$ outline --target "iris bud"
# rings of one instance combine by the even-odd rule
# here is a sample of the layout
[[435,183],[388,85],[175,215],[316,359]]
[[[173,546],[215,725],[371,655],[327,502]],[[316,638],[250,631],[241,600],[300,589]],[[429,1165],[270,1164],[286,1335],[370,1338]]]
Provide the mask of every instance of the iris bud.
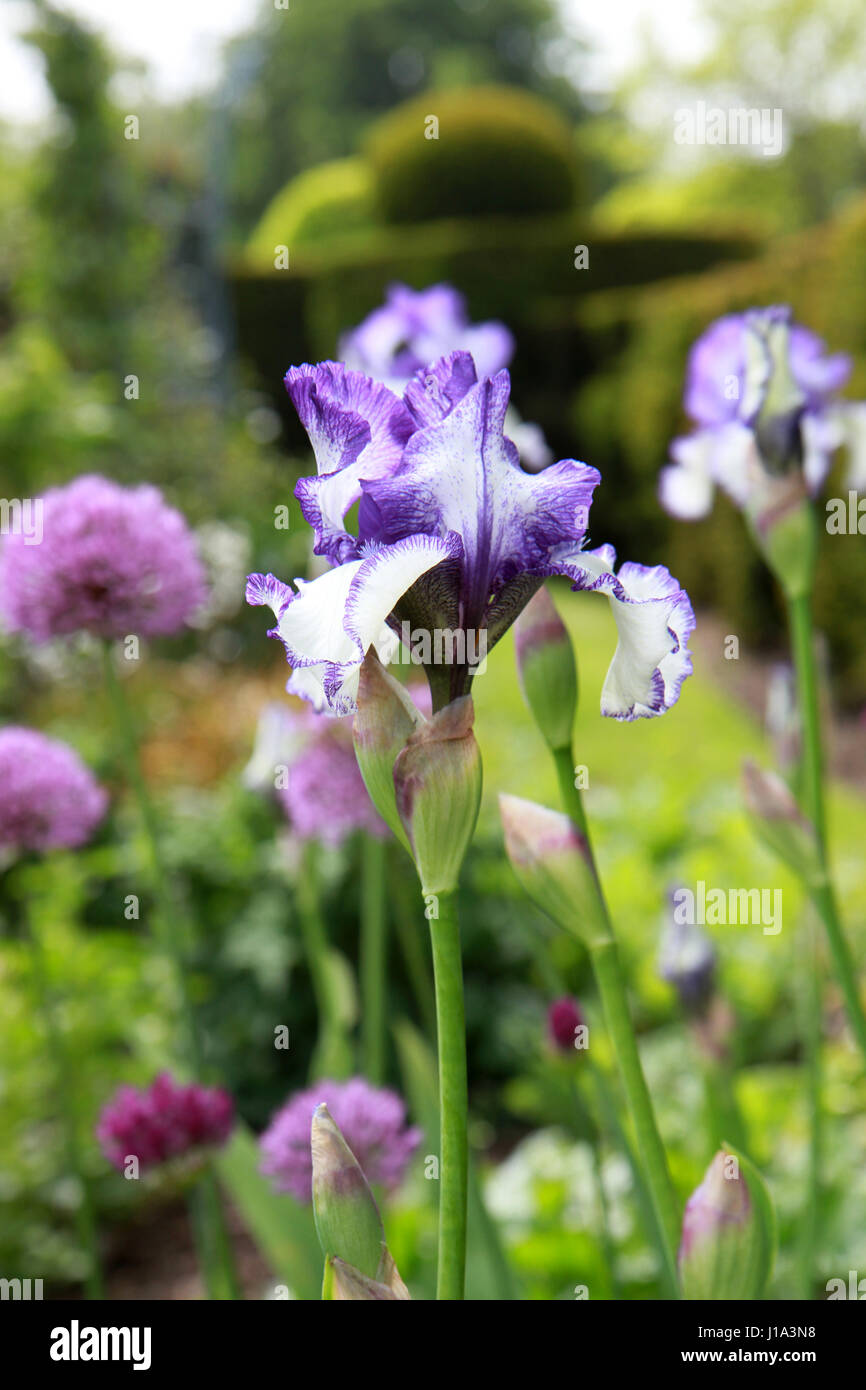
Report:
[[547,589],[543,585],[535,594],[515,623],[515,648],[518,674],[522,693],[538,728],[551,750],[570,749],[578,696],[577,670],[570,637]]
[[499,800],[507,854],[518,879],[527,895],[561,927],[577,937],[589,948],[611,939],[588,843],[585,837],[566,815],[520,798],[502,793]]
[[354,721],[354,745],[360,771],[373,804],[392,831],[411,854],[411,847],[397,809],[393,772],[396,759],[412,734],[424,724],[424,717],[415,707],[405,688],[389,674],[371,647],[362,665],[359,679],[358,708]]
[[816,884],[823,876],[814,828],[801,812],[788,785],[776,774],[758,767],[752,760],[745,760],[742,772],[745,802],[754,828],[764,843],[808,885]]
[[362,1276],[377,1278],[386,1241],[379,1210],[362,1170],[325,1105],[321,1103],[314,1112],[311,1129],[313,1207],[317,1233],[325,1256],[338,1257],[356,1268]]
[[741,1155],[722,1149],[715,1155],[701,1183],[686,1203],[679,1254],[679,1269],[683,1295],[687,1300],[710,1300],[755,1299],[762,1296],[771,1271],[774,1240],[774,1221],[771,1203],[757,1170]]

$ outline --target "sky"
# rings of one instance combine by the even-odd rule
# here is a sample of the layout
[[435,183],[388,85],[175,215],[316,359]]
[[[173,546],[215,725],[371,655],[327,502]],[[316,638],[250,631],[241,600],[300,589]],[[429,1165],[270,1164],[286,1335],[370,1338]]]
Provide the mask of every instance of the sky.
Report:
[[[220,42],[249,24],[260,4],[257,0],[103,0],[58,0],[58,6],[94,24],[120,53],[145,61],[150,69],[151,85],[157,96],[171,100],[207,88],[218,77]],[[625,72],[639,55],[643,26],[650,28],[676,56],[693,57],[700,53],[705,39],[695,19],[696,0],[619,0],[590,5],[584,0],[559,0],[571,29],[586,33],[598,48],[589,70],[592,85],[603,90]],[[0,117],[15,121],[38,121],[48,113],[49,103],[38,57],[16,37],[28,25],[32,12],[25,0],[0,0]],[[315,0],[290,0],[290,7]]]

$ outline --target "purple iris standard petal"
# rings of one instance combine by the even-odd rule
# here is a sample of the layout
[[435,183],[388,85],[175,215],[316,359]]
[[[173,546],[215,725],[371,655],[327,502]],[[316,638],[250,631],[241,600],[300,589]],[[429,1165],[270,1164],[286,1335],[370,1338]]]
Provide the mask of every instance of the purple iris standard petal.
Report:
[[109,797],[72,748],[33,729],[17,726],[0,728],[0,850],[18,853],[78,848],[88,841],[105,814]]
[[85,475],[62,487],[49,490],[42,499],[42,537],[37,545],[26,534],[7,534],[0,547],[0,611],[10,631],[23,632],[37,642],[85,631],[104,639],[115,639],[133,634],[143,637],[177,634],[206,598],[207,588],[195,541],[182,514],[167,504],[158,489],[145,485],[127,488],[99,475]]
[[261,1173],[272,1179],[275,1191],[293,1194],[299,1201],[309,1204],[312,1199],[312,1167],[310,1132],[313,1110],[324,1102],[371,1185],[393,1190],[401,1183],[410,1159],[420,1141],[421,1130],[407,1125],[405,1104],[395,1092],[370,1085],[364,1078],[356,1077],[346,1081],[322,1080],[306,1090],[295,1093],[273,1117],[259,1142],[262,1155]]
[[516,448],[502,431],[511,388],[507,371],[476,383],[442,420],[416,432],[406,447],[400,469],[388,477],[362,483],[366,518],[375,515],[378,538],[390,544],[410,534],[458,535],[462,542],[461,591],[463,626],[483,628],[489,600],[517,575],[544,576],[551,548],[566,539],[578,546],[586,529],[593,491],[601,477],[595,469],[573,460],[563,461],[534,476],[520,469]]
[[304,517],[316,532],[316,553],[328,555],[335,564],[357,553],[357,546],[344,527],[344,516],[360,496],[360,476],[377,478],[398,465],[404,446],[416,425],[403,403],[385,386],[338,363],[328,362],[289,369],[285,379],[286,388],[311,442],[319,476],[301,479],[295,489]]

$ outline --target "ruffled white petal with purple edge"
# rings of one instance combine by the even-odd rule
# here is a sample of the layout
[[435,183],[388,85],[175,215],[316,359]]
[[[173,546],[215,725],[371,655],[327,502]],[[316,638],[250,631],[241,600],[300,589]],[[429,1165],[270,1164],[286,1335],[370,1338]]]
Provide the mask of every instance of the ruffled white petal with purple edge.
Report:
[[278,623],[268,634],[282,640],[293,672],[286,689],[312,702],[318,710],[339,716],[355,711],[360,667],[370,646],[383,649],[386,658],[395,652],[395,640],[386,621],[401,597],[420,576],[444,560],[460,556],[460,540],[456,537],[413,536],[393,545],[371,548],[361,559],[345,563],[310,582],[296,579],[297,593],[271,576],[252,575],[247,583],[247,602],[271,606]]
[[570,576],[575,588],[607,593],[618,630],[618,644],[605,680],[601,698],[602,715],[626,721],[662,714],[676,703],[684,679],[693,671],[687,641],[696,624],[689,597],[663,565],[650,568],[627,561],[614,575],[615,551],[608,545],[593,551],[567,553],[562,549],[551,557],[556,572]]

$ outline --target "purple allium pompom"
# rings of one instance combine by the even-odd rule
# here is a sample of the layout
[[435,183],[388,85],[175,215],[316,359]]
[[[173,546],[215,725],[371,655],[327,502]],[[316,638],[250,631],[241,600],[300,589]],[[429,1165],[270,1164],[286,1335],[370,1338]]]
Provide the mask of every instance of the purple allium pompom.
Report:
[[551,1042],[557,1050],[570,1054],[575,1048],[576,1031],[583,1024],[583,1017],[576,1000],[568,995],[555,1001],[549,1006],[547,1018],[548,1034]]
[[122,1171],[129,1156],[135,1156],[142,1170],[195,1150],[220,1146],[229,1138],[234,1122],[234,1107],[232,1097],[224,1089],[177,1083],[168,1073],[160,1073],[148,1088],[142,1089],[127,1085],[121,1086],[102,1111],[95,1132],[105,1157],[113,1166]]
[[49,490],[42,499],[42,537],[38,544],[23,534],[8,534],[0,550],[0,615],[10,631],[21,631],[39,642],[81,631],[112,640],[131,634],[146,637],[175,634],[206,597],[205,575],[185,519],[150,485],[127,488],[98,475],[84,475],[66,486]]
[[276,1191],[290,1193],[306,1204],[312,1200],[312,1163],[310,1141],[312,1115],[318,1104],[325,1103],[370,1184],[393,1190],[401,1181],[410,1158],[421,1138],[421,1130],[406,1125],[405,1105],[399,1096],[390,1090],[373,1087],[361,1076],[344,1082],[326,1080],[293,1095],[284,1107],[277,1112],[259,1141],[263,1157],[261,1172],[272,1179]]
[[[315,713],[308,704],[299,709],[271,703],[261,713],[254,754],[244,774],[245,785],[262,789],[277,785],[277,796],[296,835],[302,840],[317,840],[334,849],[357,829],[384,839],[389,831],[372,804],[357,764],[349,723]],[[275,775],[285,770],[289,785],[278,785]]]
[[108,801],[107,793],[97,782],[72,748],[35,730],[18,726],[0,728],[0,850],[25,851],[43,851],[78,847],[86,843],[105,813]]

